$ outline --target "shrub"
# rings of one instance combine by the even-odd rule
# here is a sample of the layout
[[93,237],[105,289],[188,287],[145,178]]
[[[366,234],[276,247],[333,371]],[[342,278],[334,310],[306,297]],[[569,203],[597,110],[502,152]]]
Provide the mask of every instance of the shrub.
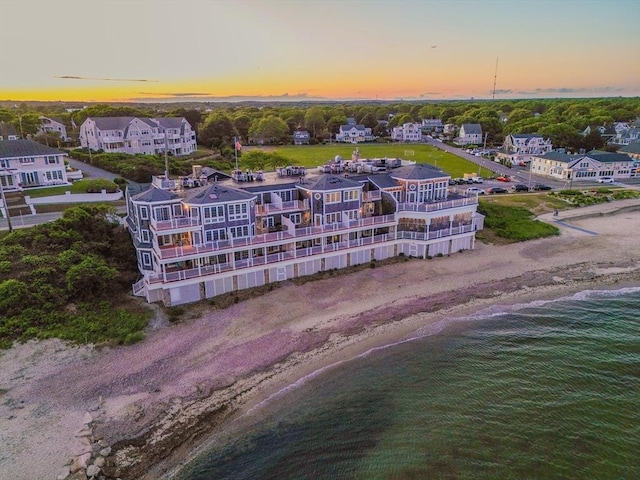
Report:
[[92,179],[88,180],[88,184],[86,189],[87,193],[99,193],[103,190],[106,190],[107,193],[115,193],[118,189],[118,185],[112,181],[105,179]]

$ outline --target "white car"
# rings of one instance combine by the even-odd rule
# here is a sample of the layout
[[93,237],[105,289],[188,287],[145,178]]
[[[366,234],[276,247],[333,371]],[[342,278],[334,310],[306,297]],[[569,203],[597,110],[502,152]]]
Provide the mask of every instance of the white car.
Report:
[[604,177],[597,179],[598,183],[614,184],[614,179],[611,177]]
[[466,190],[468,194],[473,194],[482,195],[487,193],[483,190],[479,188],[475,187],[471,187]]

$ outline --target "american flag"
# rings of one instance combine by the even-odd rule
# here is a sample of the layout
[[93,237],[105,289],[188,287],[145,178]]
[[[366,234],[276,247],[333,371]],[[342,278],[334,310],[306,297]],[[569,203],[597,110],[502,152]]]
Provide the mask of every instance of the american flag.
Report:
[[242,146],[239,141],[240,140],[235,140],[235,149],[237,150],[241,150]]

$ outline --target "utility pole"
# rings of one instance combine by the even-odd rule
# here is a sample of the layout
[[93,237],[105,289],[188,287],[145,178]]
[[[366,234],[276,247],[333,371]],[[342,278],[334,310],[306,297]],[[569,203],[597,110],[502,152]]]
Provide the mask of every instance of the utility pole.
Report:
[[497,79],[498,60],[498,56],[496,59],[496,62],[494,78],[493,93],[492,100],[495,100],[495,96]]

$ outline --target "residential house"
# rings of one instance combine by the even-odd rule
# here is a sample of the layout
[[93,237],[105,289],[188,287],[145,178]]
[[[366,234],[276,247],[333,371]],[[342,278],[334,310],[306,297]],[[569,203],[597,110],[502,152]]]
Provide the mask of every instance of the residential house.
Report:
[[392,133],[392,139],[397,141],[408,142],[418,142],[422,140],[422,134],[421,125],[418,123],[406,123],[404,124],[393,128]]
[[347,125],[353,126],[357,125],[357,123],[356,119],[352,117],[348,117],[347,120]]
[[541,155],[552,151],[553,147],[550,139],[544,139],[540,134],[513,134],[505,137],[502,148],[496,152],[496,159],[503,160],[512,164],[519,164],[525,162],[529,162],[532,155]]
[[307,131],[294,131],[293,134],[293,142],[296,146],[297,145],[309,144],[310,138],[310,133]]
[[373,141],[374,139],[371,128],[366,127],[362,125],[341,125],[339,131],[336,135],[336,142],[353,143],[359,143],[369,141]]
[[63,122],[59,119],[52,118],[44,116],[39,116],[40,124],[39,131],[42,133],[55,133],[59,134],[60,138],[65,141],[70,139],[68,138],[67,133],[66,127]]
[[187,155],[197,150],[196,135],[188,121],[182,117],[147,118],[143,117],[88,117],[80,127],[80,143],[82,147],[113,153],[142,154],[162,154],[166,150],[171,154],[177,156]]
[[135,195],[127,194],[127,223],[136,251],[141,278],[133,287],[133,293],[150,301],[172,306],[201,300],[234,291],[401,255],[426,258],[475,248],[475,231],[482,229],[484,217],[477,212],[477,195],[455,194],[448,191],[449,175],[424,163],[400,167],[382,174],[340,176],[329,174],[308,178],[303,182],[269,182],[247,187],[220,181],[191,189],[183,188],[184,182],[155,176],[149,189]]
[[568,181],[595,181],[603,177],[610,177],[616,180],[634,178],[638,176],[634,160],[624,153],[613,153],[594,150],[584,154],[575,154],[571,155],[555,151],[549,152],[539,156],[535,155],[531,157],[531,172],[537,175]]
[[70,184],[66,174],[64,158],[66,153],[31,140],[23,139],[0,142],[0,180],[5,192],[19,191],[25,188]]
[[640,160],[640,140],[632,142],[624,146],[617,150],[617,153],[620,153],[628,155],[631,158],[635,160]]
[[463,124],[460,129],[459,135],[454,142],[459,145],[478,145],[482,144],[483,140],[483,136],[482,129],[480,124]]
[[636,141],[640,140],[640,128],[634,127],[629,127],[625,129],[621,128],[616,128],[616,134],[608,142],[608,144],[613,145],[620,145],[624,146]]
[[13,125],[6,122],[0,122],[0,141],[18,140],[19,138],[17,131]]
[[423,131],[426,132],[443,133],[444,126],[441,119],[423,119],[421,126]]

